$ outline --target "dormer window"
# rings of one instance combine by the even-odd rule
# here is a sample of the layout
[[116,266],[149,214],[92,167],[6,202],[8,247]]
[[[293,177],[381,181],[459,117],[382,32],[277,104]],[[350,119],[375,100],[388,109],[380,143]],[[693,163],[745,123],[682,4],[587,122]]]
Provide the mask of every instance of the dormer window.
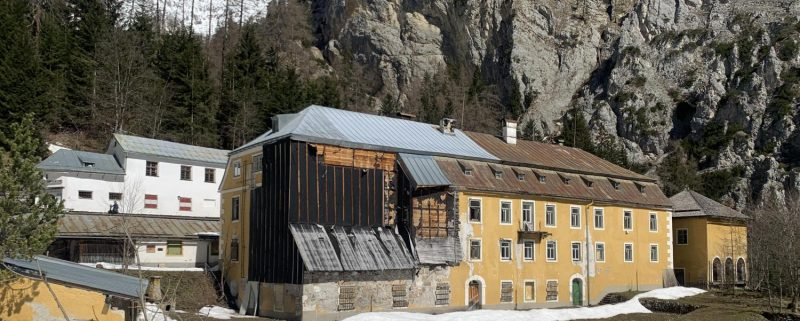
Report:
[[589,177],[581,176],[581,178],[586,186],[590,188],[594,187],[593,186],[593,181],[588,178]]
[[472,176],[473,174],[472,170],[470,169],[466,169],[463,171],[464,175],[468,176]]
[[468,176],[472,176],[473,174],[473,169],[471,165],[465,162],[459,161],[457,162],[462,171],[464,175]]
[[609,180],[611,184],[614,189],[619,190],[620,186],[620,185],[619,181],[613,180],[614,179],[609,179]]
[[87,167],[91,168],[95,166],[95,163],[91,162],[83,162],[83,167]]
[[493,165],[489,165],[489,166],[493,173],[495,178],[497,179],[501,179],[503,178],[503,174],[502,169],[498,166]]
[[543,184],[546,183],[546,176],[538,172],[534,171],[535,176],[536,176],[538,181]]
[[645,194],[645,189],[646,189],[645,185],[639,183],[635,183],[635,184],[637,188],[640,193]]
[[520,181],[524,181],[525,179],[525,173],[520,170],[519,170],[515,168],[514,171],[516,175],[516,178]]
[[570,185],[570,183],[571,179],[565,175],[559,174],[558,175],[562,181],[565,185]]
[[494,175],[496,179],[502,179],[502,172],[495,172]]

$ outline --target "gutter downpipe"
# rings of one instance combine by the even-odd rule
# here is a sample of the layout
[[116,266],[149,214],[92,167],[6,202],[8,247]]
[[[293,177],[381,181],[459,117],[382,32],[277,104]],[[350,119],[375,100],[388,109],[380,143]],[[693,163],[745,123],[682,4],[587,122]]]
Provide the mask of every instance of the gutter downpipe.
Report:
[[590,239],[589,222],[590,210],[594,203],[592,200],[586,207],[585,215],[585,228],[586,260],[586,278],[585,276],[587,292],[586,293],[587,300],[586,305],[590,307],[591,303],[590,281],[592,274],[590,271],[590,258],[592,246]]

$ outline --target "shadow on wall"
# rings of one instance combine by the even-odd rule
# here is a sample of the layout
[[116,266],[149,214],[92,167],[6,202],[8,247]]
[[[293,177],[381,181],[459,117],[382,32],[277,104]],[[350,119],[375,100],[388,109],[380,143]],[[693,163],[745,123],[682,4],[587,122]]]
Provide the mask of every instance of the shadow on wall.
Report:
[[12,280],[0,283],[0,320],[4,317],[8,318],[21,313],[24,305],[33,301],[36,296],[40,295],[44,286],[41,282],[19,282],[20,278],[14,278]]

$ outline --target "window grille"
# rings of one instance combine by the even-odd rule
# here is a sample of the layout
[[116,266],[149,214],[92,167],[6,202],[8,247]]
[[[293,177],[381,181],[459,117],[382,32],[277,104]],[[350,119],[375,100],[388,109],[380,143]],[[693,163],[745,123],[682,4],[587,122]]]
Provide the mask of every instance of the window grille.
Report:
[[407,294],[406,286],[403,284],[399,284],[397,285],[392,285],[393,307],[408,307]]
[[437,283],[436,288],[435,297],[436,295],[435,301],[435,305],[449,305],[450,299],[450,287],[449,283]]
[[338,310],[341,311],[354,310],[355,292],[355,286],[340,286],[339,291],[339,299]]
[[501,285],[501,302],[509,303],[507,302],[513,302],[513,283],[511,282],[502,282]]

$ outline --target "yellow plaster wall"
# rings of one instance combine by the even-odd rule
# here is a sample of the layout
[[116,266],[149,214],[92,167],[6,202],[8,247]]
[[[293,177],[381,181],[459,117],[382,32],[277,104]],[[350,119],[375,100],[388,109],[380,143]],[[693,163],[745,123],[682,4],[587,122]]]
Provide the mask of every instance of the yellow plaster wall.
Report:
[[[690,285],[695,284],[706,284],[708,276],[708,235],[706,218],[702,217],[690,217],[686,218],[674,218],[673,221],[674,226],[673,231],[675,269],[684,269],[684,274],[685,282]],[[684,245],[677,244],[677,229],[688,229],[688,244]]]
[[734,265],[734,272],[736,263],[739,258],[747,259],[747,227],[742,223],[712,219],[707,223],[707,252],[708,254],[707,263],[710,267],[715,257],[719,257],[724,269],[726,258],[730,257],[733,261]]
[[[584,304],[598,302],[606,293],[629,290],[643,290],[663,287],[663,271],[668,268],[671,262],[668,239],[669,213],[663,210],[652,210],[537,197],[466,192],[460,192],[458,202],[459,213],[462,228],[461,235],[465,254],[464,261],[451,270],[451,305],[466,306],[467,284],[471,278],[481,278],[484,288],[484,306],[500,305],[500,281],[511,280],[514,285],[514,304],[543,305],[569,305],[571,301],[570,283],[574,276],[581,276],[584,280]],[[522,200],[534,201],[534,227],[553,234],[534,244],[534,261],[523,261],[523,244],[518,235],[521,218]],[[605,262],[587,263],[587,226],[591,245],[588,250],[594,251],[594,242],[604,242],[606,247]],[[468,203],[470,198],[480,198],[482,202],[482,223],[468,223]],[[512,200],[512,225],[500,225],[500,200]],[[478,238],[482,240],[482,257],[480,261],[469,261],[469,239]],[[512,261],[500,261],[500,238],[513,240]],[[558,280],[558,302],[546,302],[546,280]],[[556,227],[545,227],[545,207],[548,203],[556,205]],[[557,262],[546,262],[546,240],[555,240],[557,244]],[[535,281],[535,301],[524,302],[524,283],[527,279]],[[581,227],[576,229],[570,226],[570,206],[578,206],[581,210]],[[633,230],[627,232],[623,230],[623,209],[633,210]],[[595,229],[593,212],[596,207],[604,208],[604,229]],[[572,241],[581,242],[582,262],[573,262],[571,258],[571,245]],[[624,262],[624,242],[634,243],[634,262]],[[649,232],[649,212],[656,212],[659,231]],[[659,245],[659,262],[650,262],[650,243]]]
[[[6,283],[0,284],[0,320],[8,321],[53,320],[63,320],[63,316],[51,294],[43,282],[22,278]],[[106,296],[100,293],[76,288],[71,288],[50,282],[50,285],[70,318],[76,320],[113,321],[125,321],[125,311],[113,309],[104,303]]]

